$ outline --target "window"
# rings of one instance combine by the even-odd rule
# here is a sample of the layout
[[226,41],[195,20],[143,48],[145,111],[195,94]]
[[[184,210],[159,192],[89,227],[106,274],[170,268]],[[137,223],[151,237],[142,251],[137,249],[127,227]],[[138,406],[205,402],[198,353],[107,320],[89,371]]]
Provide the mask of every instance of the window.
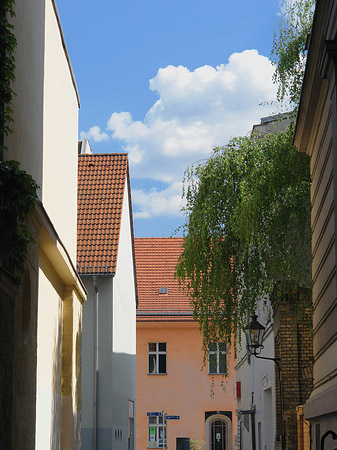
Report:
[[164,428],[163,425],[163,416],[156,416],[154,417],[148,417],[148,448],[162,448],[163,444],[163,427],[164,429],[164,443],[166,449],[167,447],[167,438],[166,419],[164,419]]
[[133,450],[134,448],[134,402],[130,400],[129,401],[129,412],[128,431],[128,450]]
[[209,374],[227,374],[227,347],[226,343],[218,343],[216,344],[209,344],[208,360],[209,362]]
[[148,343],[148,374],[166,374],[166,343]]

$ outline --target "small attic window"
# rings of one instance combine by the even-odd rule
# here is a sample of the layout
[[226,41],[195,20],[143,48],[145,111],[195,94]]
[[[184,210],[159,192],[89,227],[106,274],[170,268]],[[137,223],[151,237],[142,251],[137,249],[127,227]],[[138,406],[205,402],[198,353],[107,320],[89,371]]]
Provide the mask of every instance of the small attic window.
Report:
[[168,292],[168,287],[163,287],[159,288],[159,294],[167,294]]

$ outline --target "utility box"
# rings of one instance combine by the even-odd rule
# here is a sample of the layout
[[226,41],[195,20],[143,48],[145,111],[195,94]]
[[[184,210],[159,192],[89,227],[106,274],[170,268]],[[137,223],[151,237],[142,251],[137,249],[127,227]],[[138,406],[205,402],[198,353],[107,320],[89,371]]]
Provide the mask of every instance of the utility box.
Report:
[[190,450],[190,438],[186,437],[177,437],[176,440],[176,450]]

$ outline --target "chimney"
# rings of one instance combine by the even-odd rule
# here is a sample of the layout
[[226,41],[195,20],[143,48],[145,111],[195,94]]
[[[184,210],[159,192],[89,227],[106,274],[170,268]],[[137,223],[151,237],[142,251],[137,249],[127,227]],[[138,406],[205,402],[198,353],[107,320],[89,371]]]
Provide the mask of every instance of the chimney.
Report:
[[92,150],[90,146],[89,140],[87,139],[85,139],[79,142],[79,154],[93,154]]

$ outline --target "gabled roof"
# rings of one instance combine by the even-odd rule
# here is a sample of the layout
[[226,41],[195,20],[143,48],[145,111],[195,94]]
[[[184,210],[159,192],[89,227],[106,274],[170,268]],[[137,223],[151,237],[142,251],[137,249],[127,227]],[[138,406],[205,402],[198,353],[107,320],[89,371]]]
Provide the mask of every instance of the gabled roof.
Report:
[[[135,238],[135,252],[137,275],[138,299],[137,321],[193,321],[192,316],[192,309],[190,305],[190,300],[187,296],[179,287],[178,281],[174,277],[175,267],[182,250],[183,238]],[[165,291],[160,294],[160,290]]]
[[78,216],[77,239],[77,269],[80,274],[101,273],[115,273],[117,258],[125,186],[128,179],[128,154],[87,154],[79,155],[78,164]]

